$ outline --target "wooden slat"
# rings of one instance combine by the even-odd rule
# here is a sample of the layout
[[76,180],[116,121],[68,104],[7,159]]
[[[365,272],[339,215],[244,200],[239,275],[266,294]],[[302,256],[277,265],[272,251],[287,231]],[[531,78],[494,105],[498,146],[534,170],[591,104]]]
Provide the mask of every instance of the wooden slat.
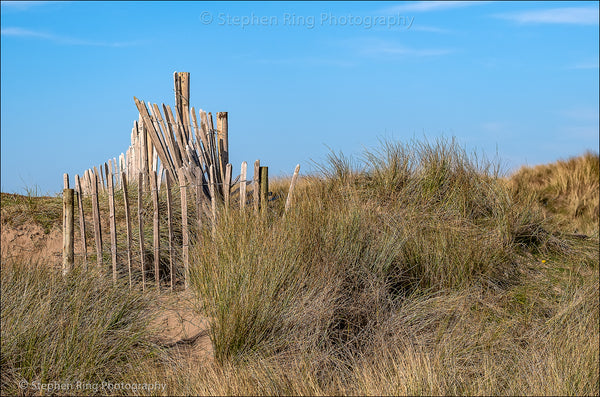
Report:
[[154,148],[148,131],[146,129],[146,144],[147,154],[148,168],[148,172],[150,172],[155,169],[154,168],[154,164],[152,163],[153,159],[153,152]]
[[170,157],[167,152],[166,145],[161,138],[161,136],[155,131],[150,119],[148,111],[144,102],[139,100],[134,96],[134,100],[139,111],[141,117],[145,120],[144,122],[150,130],[150,136],[152,140],[153,144],[156,148],[160,159],[163,163],[167,169],[173,170],[173,165],[171,161]]
[[144,191],[149,191],[150,187],[149,188],[148,157],[148,143],[147,141],[148,135],[146,132],[146,122],[140,123],[139,136],[140,141],[139,142],[140,146],[139,150],[140,158],[139,168],[142,173],[142,179],[144,187]]
[[291,181],[290,186],[286,200],[284,213],[287,212],[291,205],[293,194],[300,168],[300,164],[298,164],[295,168],[293,176]]
[[200,109],[201,125],[201,129],[204,134],[204,139],[206,142],[203,141],[204,144],[208,162],[207,163],[207,168],[212,164],[214,164],[216,157],[216,151],[214,145],[214,139],[212,130],[209,129],[208,118],[206,112]]
[[170,282],[170,286],[171,292],[173,292],[174,282],[174,271],[173,267],[174,261],[174,242],[173,219],[172,203],[171,184],[172,186],[170,173],[167,169],[165,173],[166,178],[167,200],[168,223],[169,241],[169,260]]
[[174,75],[176,106],[177,121],[182,125],[182,132],[186,142],[188,142],[191,134],[189,123],[189,88],[190,74],[187,72],[175,72]]
[[165,135],[168,136],[169,148],[174,156],[175,160],[174,163],[177,167],[178,164],[186,165],[187,161],[185,153],[182,153],[182,149],[178,143],[180,138],[178,133],[177,124],[173,117],[172,113],[168,107],[163,104],[164,119],[167,127],[167,131],[165,131]]
[[113,157],[113,164],[112,162],[114,181],[115,179],[115,185],[119,190],[120,186],[120,174],[118,165],[116,157]]
[[184,281],[185,289],[187,289],[189,285],[189,233],[187,207],[187,185],[185,175],[181,167],[178,171],[178,180],[180,189],[181,201],[182,227],[182,257],[184,268]]
[[[215,137],[214,130],[212,127],[212,116],[203,111],[202,110],[201,114],[201,122],[202,128],[205,132],[208,145],[207,152],[208,162],[208,166],[213,165],[218,166],[218,157],[217,150],[215,142]],[[210,121],[208,120],[210,115]]]
[[246,201],[246,193],[247,179],[246,181],[247,175],[247,162],[243,161],[241,165],[241,169],[240,192],[240,208],[242,211],[245,209]]
[[215,183],[220,185],[223,181],[222,176],[221,166],[220,155],[216,133],[216,131],[213,124],[213,120],[212,113],[209,112],[207,116],[208,130],[209,128],[210,136],[209,142],[210,140],[212,147],[212,154],[213,158],[212,160],[212,164],[215,168],[216,181]]
[[188,142],[191,134],[190,127],[189,111],[190,97],[190,73],[186,72],[181,72],[179,81],[180,83],[182,96],[181,97],[181,110],[183,118],[181,119],[183,124],[185,128],[186,139]]
[[175,143],[181,155],[182,160],[185,164],[189,163],[189,159],[185,150],[185,146],[187,142],[183,134],[182,126],[174,117],[170,106],[163,104],[163,108],[165,112],[165,117],[168,118],[168,121],[176,138],[176,142]]
[[260,160],[256,160],[254,164],[253,187],[253,193],[254,209],[255,213],[258,213],[260,206],[260,188],[259,184],[260,168]]
[[69,189],[69,177],[67,173],[64,173],[63,176],[63,188],[65,189]]
[[211,206],[211,211],[212,233],[214,239],[216,232],[216,216],[217,218],[216,209],[216,203],[217,199],[216,194],[215,170],[213,165],[211,165],[209,170],[210,178],[210,184]]
[[127,178],[125,174],[121,172],[121,184],[123,192],[124,205],[126,222],[127,244],[127,261],[129,281],[129,287],[132,288],[132,233],[131,218],[129,202],[128,193]]
[[[159,163],[158,158],[158,154],[155,147],[154,149],[153,147],[153,156],[152,154],[153,161],[153,165],[152,169],[153,171],[157,171],[158,165]],[[162,162],[160,164],[162,168],[163,167]]]
[[104,167],[105,166],[101,165],[99,166],[100,170],[100,179],[101,185],[100,185],[102,193],[103,192],[107,191],[106,190],[105,180]]
[[163,120],[162,115],[159,108],[157,104],[153,104],[154,114],[157,119],[160,126],[168,148],[173,165],[178,169],[182,166],[182,162],[181,155],[178,150],[175,143],[175,139],[170,125],[167,119],[167,123]]
[[217,120],[217,129],[218,143],[220,164],[221,170],[223,177],[222,179],[224,180],[226,166],[229,162],[229,156],[228,133],[228,112],[217,112],[216,116]]
[[191,147],[187,143],[185,148],[187,155],[190,160],[190,165],[194,168],[200,168],[200,163],[198,158]]
[[269,189],[268,178],[268,167],[262,166],[260,168],[259,186],[260,184],[260,204],[262,212],[266,212],[268,205],[268,193]]
[[225,210],[228,211],[230,202],[231,179],[232,177],[232,165],[227,163],[226,168],[225,176],[223,184],[223,195]]
[[[119,157],[119,165],[120,175],[127,172],[125,153],[121,153]],[[122,179],[121,182],[122,184]]]
[[143,196],[143,189],[141,181],[142,179],[142,175],[141,171],[138,175],[138,225],[139,235],[140,255],[140,259],[142,275],[142,289],[145,290],[145,278],[146,272],[145,253],[144,234],[143,225],[144,219]]
[[131,165],[131,160],[133,153],[133,147],[130,146],[127,151],[125,155],[125,165],[126,169],[125,173],[126,173],[130,182],[136,181],[135,180],[135,179]]
[[77,192],[79,215],[80,232],[81,236],[82,245],[84,260],[84,269],[87,270],[88,266],[87,246],[86,235],[86,229],[84,212],[83,203],[83,193],[82,184],[79,175],[76,174],[75,179],[75,183]]
[[[74,264],[74,190],[67,187],[63,189],[63,251],[62,274],[65,276],[71,272]],[[68,186],[68,176],[66,181]]]
[[202,198],[205,197],[202,185],[202,178],[200,174],[198,174],[195,181],[195,199],[197,214],[197,218],[198,232],[202,231],[202,217],[203,209],[202,204],[203,202]]
[[158,187],[158,191],[160,192],[162,186],[165,178],[165,172],[167,172],[167,171],[161,164],[160,167],[160,169],[158,171],[158,179],[157,183]]
[[94,233],[96,249],[97,259],[97,263],[100,268],[102,267],[102,253],[103,249],[102,244],[102,239],[100,217],[98,195],[98,186],[100,182],[98,176],[98,172],[95,166],[95,173],[92,179],[92,199],[93,213]]
[[108,162],[105,162],[104,165],[105,186],[105,191],[108,192],[109,167],[108,163],[109,165],[111,161],[112,160],[108,160]]
[[160,274],[159,270],[160,256],[160,243],[159,202],[157,186],[157,175],[153,172],[150,176],[151,192],[153,203],[154,222],[153,223],[154,263],[154,273],[157,291],[160,291]]
[[117,281],[117,242],[116,227],[115,210],[114,189],[113,176],[111,171],[109,168],[108,172],[107,177],[109,205],[109,220],[111,239],[111,250],[112,266],[113,282],[116,283]]
[[192,106],[192,117],[194,128],[194,129],[196,136],[196,141],[198,152],[201,152],[198,139],[200,139],[204,148],[203,153],[208,147],[208,142],[205,130],[201,129],[198,128],[198,125],[195,110]]

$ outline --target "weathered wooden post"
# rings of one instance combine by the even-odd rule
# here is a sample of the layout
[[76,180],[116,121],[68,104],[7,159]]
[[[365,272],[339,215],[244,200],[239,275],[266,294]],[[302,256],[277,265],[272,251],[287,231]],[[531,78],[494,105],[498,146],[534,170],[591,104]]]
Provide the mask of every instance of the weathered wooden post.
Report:
[[173,218],[172,203],[171,182],[171,178],[169,170],[166,170],[166,177],[167,199],[168,224],[169,242],[169,261],[170,283],[170,289],[173,293],[174,281],[173,269],[174,255],[174,241]]
[[269,189],[268,180],[268,167],[264,166],[260,166],[260,177],[259,181],[260,189],[260,202],[261,210],[264,214],[268,206],[268,193]]
[[138,177],[138,225],[139,237],[140,253],[140,257],[142,276],[142,289],[145,290],[145,276],[146,272],[145,253],[144,235],[143,224],[144,217],[143,200],[143,181],[142,183],[143,176],[142,172],[139,172]]
[[240,209],[242,212],[245,208],[246,202],[246,189],[247,179],[246,181],[247,175],[247,162],[243,161],[241,165],[241,169],[240,190],[239,188],[240,196]]
[[160,233],[159,202],[157,186],[157,176],[155,172],[151,172],[150,177],[151,192],[153,203],[153,211],[154,213],[153,222],[154,263],[154,272],[157,291],[158,293],[160,290],[160,273],[159,269],[160,257]]
[[[112,271],[113,281],[116,285],[117,279],[117,240],[116,229],[115,208],[114,189],[114,185],[112,171],[112,167],[108,167],[106,177],[107,175],[107,183],[109,203],[109,221],[111,240],[111,253]],[[109,164],[111,162],[109,159]]]
[[74,189],[69,188],[68,174],[64,174],[63,206],[63,258],[62,271],[63,275],[67,275],[72,269],[74,262]]
[[94,166],[95,172],[92,176],[92,202],[93,212],[94,234],[95,243],[96,247],[97,263],[100,269],[103,261],[102,254],[103,249],[102,238],[99,205],[98,194],[98,186],[100,182],[98,174],[96,167]]
[[178,169],[178,177],[180,189],[181,201],[182,223],[182,252],[184,268],[184,281],[185,287],[187,290],[189,283],[189,235],[187,211],[187,188],[186,179],[184,173],[183,168]]
[[230,200],[231,185],[232,173],[232,166],[229,162],[226,166],[226,168],[225,177],[223,183],[223,195],[225,211],[227,212],[229,210]]
[[214,167],[212,164],[209,168],[210,180],[209,188],[211,199],[211,213],[212,231],[212,235],[214,239],[216,232],[217,213],[216,204],[216,191],[215,172]]
[[132,286],[132,231],[130,210],[129,203],[128,193],[127,180],[125,173],[121,171],[121,184],[123,192],[124,204],[126,221],[127,241],[127,261],[128,265],[129,285],[130,289]]
[[285,206],[284,215],[287,212],[291,205],[292,197],[295,186],[299,172],[300,168],[300,164],[298,164],[295,168],[295,169],[290,186],[287,197]]
[[229,156],[228,133],[228,112],[217,112],[216,116],[217,118],[217,143],[219,162],[220,160],[219,167],[221,174],[221,180],[224,181],[225,179],[226,166],[229,162]]
[[87,248],[86,231],[85,218],[83,206],[83,190],[81,181],[79,175],[76,175],[75,179],[77,192],[78,202],[79,216],[81,237],[82,241],[82,245],[84,258],[84,269],[88,270],[87,269],[88,265]]
[[188,142],[191,135],[191,129],[189,117],[190,83],[190,72],[174,72],[175,100],[176,98],[176,110],[178,119],[184,128],[185,140],[184,146]]
[[256,160],[254,164],[253,185],[254,212],[257,214],[260,207],[260,189],[259,182],[260,176],[259,178],[260,170],[260,160]]

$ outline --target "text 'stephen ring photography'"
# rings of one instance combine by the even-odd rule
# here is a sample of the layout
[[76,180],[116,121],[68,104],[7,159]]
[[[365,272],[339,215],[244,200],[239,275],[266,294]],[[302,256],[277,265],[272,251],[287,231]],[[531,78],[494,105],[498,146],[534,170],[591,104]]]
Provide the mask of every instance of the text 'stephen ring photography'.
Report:
[[0,395],[121,395],[600,395],[600,269],[599,42],[598,2],[138,2],[36,2],[2,1],[0,223]]

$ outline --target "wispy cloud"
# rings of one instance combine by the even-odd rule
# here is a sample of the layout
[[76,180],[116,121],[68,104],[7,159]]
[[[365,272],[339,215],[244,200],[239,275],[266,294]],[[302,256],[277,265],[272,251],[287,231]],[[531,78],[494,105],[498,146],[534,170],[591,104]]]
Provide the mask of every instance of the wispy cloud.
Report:
[[32,8],[44,5],[51,4],[61,3],[63,2],[40,1],[1,1],[0,3],[2,8],[9,9],[17,11],[23,11],[28,10]]
[[410,13],[439,11],[464,7],[487,3],[491,3],[484,1],[420,1],[416,2],[411,2],[389,7],[384,10],[390,12]]
[[588,25],[599,25],[599,7],[588,6],[586,7],[567,7],[537,10],[524,11],[511,13],[497,14],[493,17],[510,20],[522,24],[565,24]]
[[455,51],[451,49],[441,48],[414,48],[392,43],[386,43],[382,42],[377,45],[365,47],[362,48],[362,53],[369,55],[388,55],[412,57],[426,57],[446,55]]
[[424,25],[414,24],[411,28],[412,31],[417,31],[433,33],[446,34],[454,33],[454,32],[448,29],[436,27],[434,26],[428,26]]
[[365,57],[371,57],[376,56],[385,57],[408,58],[428,57],[443,56],[455,52],[455,50],[450,48],[421,47],[419,48],[407,46],[396,41],[367,37],[355,38],[344,42],[344,45],[351,48],[353,54]]
[[1,35],[3,36],[23,38],[33,38],[51,41],[58,44],[69,45],[93,46],[108,47],[125,47],[140,44],[134,41],[126,42],[95,41],[50,33],[16,27],[7,27],[5,28],[1,28]]
[[597,58],[596,60],[586,61],[576,63],[568,66],[567,69],[585,70],[588,69],[599,69],[599,61]]
[[597,123],[600,117],[599,113],[598,108],[594,107],[576,107],[567,109],[561,111],[560,114],[569,119],[581,122],[590,122]]
[[310,67],[315,66],[324,66],[347,67],[354,66],[354,62],[341,59],[323,58],[308,56],[306,57],[276,58],[252,58],[248,61],[260,64],[271,65],[290,65]]

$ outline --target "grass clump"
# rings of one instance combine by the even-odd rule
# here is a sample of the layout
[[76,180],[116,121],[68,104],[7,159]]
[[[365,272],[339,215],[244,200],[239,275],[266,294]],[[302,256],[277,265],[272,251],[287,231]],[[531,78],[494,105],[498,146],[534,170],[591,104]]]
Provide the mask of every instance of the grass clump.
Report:
[[[148,296],[130,290],[121,283],[113,286],[112,280],[93,271],[85,272],[77,269],[64,278],[57,272],[43,265],[15,263],[3,263],[1,274],[1,349],[2,395],[13,395],[35,393],[34,389],[28,391],[18,388],[19,382],[24,381],[31,385],[53,382],[100,384],[104,382],[118,383],[124,381],[132,371],[139,371],[156,352],[149,341],[150,301]],[[63,394],[95,394],[94,389],[86,390],[63,390]],[[100,392],[112,393],[107,389]]]
[[600,158],[598,153],[587,152],[583,155],[565,160],[560,160],[555,163],[521,168],[510,178],[511,187],[517,192],[522,191],[533,192],[537,201],[542,205],[546,214],[555,217],[561,229],[570,233],[597,234],[600,217]]
[[[282,368],[302,368],[303,375],[319,393],[398,394],[483,394],[526,391],[527,379],[505,380],[532,353],[526,349],[549,332],[544,325],[567,298],[564,292],[533,297],[525,288],[533,274],[545,280],[553,276],[547,269],[540,269],[541,258],[551,258],[579,279],[598,270],[589,242],[580,243],[553,231],[554,224],[547,218],[533,195],[511,190],[492,163],[469,156],[454,142],[443,140],[432,143],[385,143],[380,152],[366,152],[363,170],[343,155],[332,154],[321,174],[308,177],[299,186],[292,209],[282,218],[282,208],[275,204],[259,217],[235,210],[221,216],[215,235],[207,229],[193,251],[192,283],[211,322],[211,336],[218,364],[246,371],[250,362],[274,367],[276,382],[284,382]],[[285,386],[291,394],[307,391],[307,384],[296,378],[293,387]],[[580,390],[594,390],[593,378]],[[592,349],[586,353],[589,360],[598,352]],[[310,361],[311,369],[301,365]],[[390,382],[398,387],[385,388]]]
[[62,227],[62,200],[61,196],[52,197],[42,196],[39,195],[37,189],[27,189],[27,195],[23,195],[4,193],[0,193],[0,203],[2,224],[7,224],[14,227],[18,227],[31,222],[42,227],[45,234],[48,234],[53,228]]

